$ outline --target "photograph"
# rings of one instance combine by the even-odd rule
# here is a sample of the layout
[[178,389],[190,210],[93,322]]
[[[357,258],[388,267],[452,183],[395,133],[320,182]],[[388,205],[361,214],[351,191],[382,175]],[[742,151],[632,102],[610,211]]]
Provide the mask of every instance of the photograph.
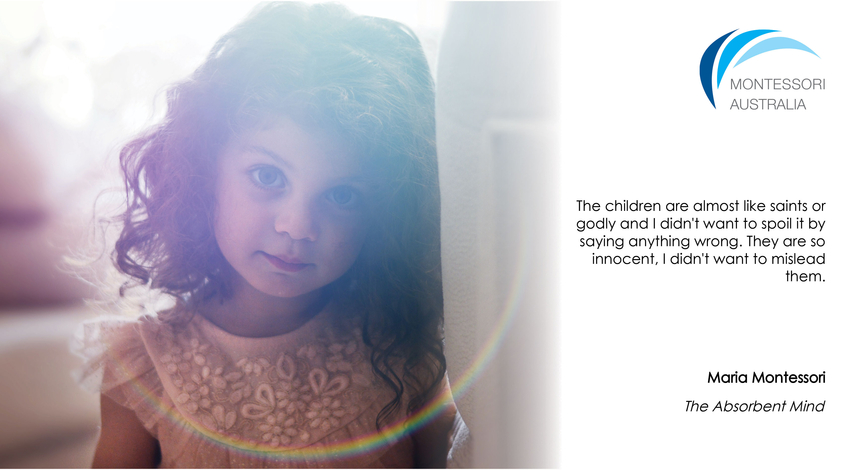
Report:
[[561,245],[562,197],[562,4],[558,2],[454,2],[421,0],[406,2],[87,2],[0,2],[0,378],[0,468],[272,468],[359,467],[554,468],[563,466]]

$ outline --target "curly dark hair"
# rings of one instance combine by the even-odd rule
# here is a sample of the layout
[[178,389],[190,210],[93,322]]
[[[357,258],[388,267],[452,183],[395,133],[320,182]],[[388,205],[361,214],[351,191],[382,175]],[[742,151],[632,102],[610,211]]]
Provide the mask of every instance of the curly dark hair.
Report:
[[[437,392],[447,367],[442,342],[443,314],[440,255],[439,192],[435,143],[434,84],[417,35],[402,24],[386,19],[354,15],[342,6],[330,4],[275,3],[262,5],[216,43],[203,64],[187,79],[172,86],[167,93],[167,112],[163,121],[124,146],[119,154],[127,201],[122,230],[113,253],[114,264],[137,285],[145,285],[173,296],[186,312],[203,301],[232,295],[230,268],[217,246],[212,223],[215,209],[215,160],[225,143],[237,133],[260,125],[268,117],[284,115],[299,123],[328,130],[352,146],[365,165],[379,174],[382,183],[373,210],[378,215],[355,264],[334,287],[333,294],[364,313],[363,340],[371,349],[372,370],[395,391],[395,398],[382,409],[375,426],[382,426],[399,411],[406,389],[410,397],[407,413],[413,413]],[[159,313],[163,321],[177,322],[176,310]]]

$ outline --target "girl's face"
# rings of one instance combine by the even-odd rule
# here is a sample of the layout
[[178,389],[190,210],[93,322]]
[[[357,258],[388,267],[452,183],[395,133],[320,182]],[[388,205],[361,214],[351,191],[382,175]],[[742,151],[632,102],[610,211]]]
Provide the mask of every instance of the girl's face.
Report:
[[245,281],[259,291],[277,297],[295,297],[313,292],[338,279],[352,266],[362,247],[367,233],[367,208],[369,189],[356,158],[341,143],[324,132],[305,129],[288,118],[282,118],[270,126],[238,135],[229,141],[217,159],[216,206],[214,229],[218,245],[226,260]]

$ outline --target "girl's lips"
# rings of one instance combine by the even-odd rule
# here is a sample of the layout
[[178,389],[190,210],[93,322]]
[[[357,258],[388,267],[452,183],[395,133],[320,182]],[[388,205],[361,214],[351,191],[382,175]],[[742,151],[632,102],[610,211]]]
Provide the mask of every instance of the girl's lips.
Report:
[[289,259],[286,261],[278,257],[270,255],[264,252],[261,252],[269,262],[271,264],[276,268],[286,272],[297,272],[309,266],[309,263],[301,263],[300,260],[294,259]]

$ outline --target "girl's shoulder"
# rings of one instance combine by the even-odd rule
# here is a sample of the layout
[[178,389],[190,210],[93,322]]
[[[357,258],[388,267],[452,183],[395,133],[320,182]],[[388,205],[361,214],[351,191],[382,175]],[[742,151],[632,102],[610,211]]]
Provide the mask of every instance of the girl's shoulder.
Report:
[[[152,383],[145,385],[161,389],[159,381],[157,364],[170,354],[183,357],[184,351],[176,351],[177,338],[194,338],[198,337],[198,327],[192,316],[174,316],[171,311],[165,311],[155,315],[141,315],[136,317],[112,315],[105,315],[85,321],[78,328],[72,344],[72,350],[83,359],[83,366],[75,372],[77,380],[83,388],[91,392],[106,394],[113,398],[113,391],[130,382],[136,382],[148,376]],[[183,318],[181,322],[165,322],[160,317],[166,318]],[[127,401],[115,399],[120,403]],[[191,339],[186,341],[192,343]]]
[[141,334],[142,330],[159,322],[155,318],[146,316],[134,318],[119,316],[101,316],[84,322],[78,328],[72,344],[72,350],[83,359],[83,367],[77,372],[78,380],[83,387],[92,392],[105,392],[152,369],[154,365],[147,354]]
[[161,416],[145,397],[162,395],[163,387],[144,339],[146,333],[160,331],[165,325],[153,316],[142,316],[135,319],[121,316],[102,316],[84,322],[78,329],[72,344],[72,350],[83,359],[83,365],[74,372],[78,383],[85,389],[93,393],[100,393],[107,396],[120,405],[134,411],[142,424],[156,436],[155,426]]

